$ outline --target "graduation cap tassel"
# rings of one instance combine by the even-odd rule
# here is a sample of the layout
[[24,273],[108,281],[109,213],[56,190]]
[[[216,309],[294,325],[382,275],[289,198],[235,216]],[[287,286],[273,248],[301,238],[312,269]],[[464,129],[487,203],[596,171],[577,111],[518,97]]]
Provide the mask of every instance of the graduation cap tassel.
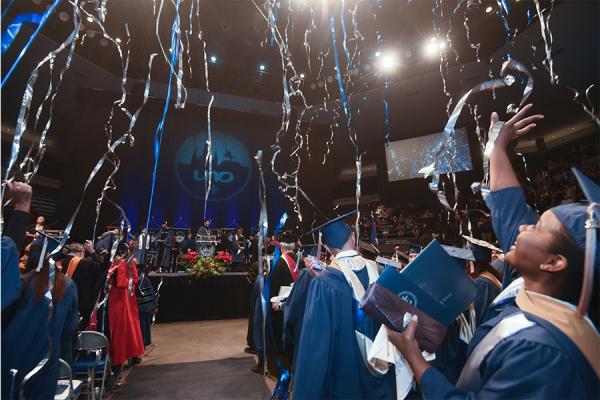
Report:
[[600,204],[594,202],[589,205],[587,209],[588,214],[588,218],[585,225],[586,231],[585,259],[584,264],[584,273],[582,289],[577,309],[577,314],[581,319],[586,315],[592,295],[594,283],[594,279],[597,237],[597,231],[600,227],[600,220],[596,214],[596,212],[600,206]]

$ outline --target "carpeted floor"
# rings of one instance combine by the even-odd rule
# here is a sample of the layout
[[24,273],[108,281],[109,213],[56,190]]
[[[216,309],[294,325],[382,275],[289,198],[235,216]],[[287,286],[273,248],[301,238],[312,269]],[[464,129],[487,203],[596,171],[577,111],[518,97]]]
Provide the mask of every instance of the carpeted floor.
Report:
[[252,357],[232,358],[220,360],[193,362],[175,364],[139,366],[135,368],[129,376],[127,385],[116,393],[113,399],[266,399],[270,399],[270,392],[262,376],[252,373],[249,369],[256,363]]
[[170,400],[181,399],[270,399],[274,383],[251,371],[256,362],[255,358],[243,352],[246,342],[247,319],[236,320],[202,321],[157,324],[153,326],[153,345],[142,358],[142,363],[127,372],[127,385],[107,396],[114,400],[129,399],[166,399]]

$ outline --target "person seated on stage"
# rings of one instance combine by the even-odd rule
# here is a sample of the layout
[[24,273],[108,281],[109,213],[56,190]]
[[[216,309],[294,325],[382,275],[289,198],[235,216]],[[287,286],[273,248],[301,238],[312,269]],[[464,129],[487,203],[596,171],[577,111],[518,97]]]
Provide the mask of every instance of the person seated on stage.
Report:
[[203,225],[198,229],[197,234],[203,236],[210,236],[211,234],[211,228],[210,228],[212,221],[208,218],[204,220]]
[[232,249],[232,245],[230,240],[226,232],[223,228],[219,228],[217,231],[217,242],[215,250],[218,252],[221,251],[225,251],[231,253]]
[[246,241],[243,232],[243,228],[238,227],[235,232],[231,239],[232,246],[231,253],[233,257],[231,269],[232,272],[238,272],[246,270],[245,261]]
[[194,237],[191,230],[190,229],[187,233],[186,237],[182,242],[180,246],[180,252],[181,254],[185,254],[189,252],[190,251],[197,251],[197,245]]
[[172,248],[174,240],[174,235],[173,230],[169,229],[167,221],[164,221],[158,234],[156,242],[157,242],[158,246],[156,262],[156,267],[159,272],[167,271],[172,272],[176,272],[177,268],[176,263],[172,263]]
[[[600,360],[598,356],[600,337],[597,330],[598,318],[598,279],[591,280],[592,287],[583,286],[586,233],[587,205],[573,204],[557,206],[543,213],[541,218],[527,205],[522,188],[510,162],[507,147],[512,140],[530,131],[542,115],[526,116],[532,105],[527,105],[501,127],[490,157],[490,193],[486,200],[491,210],[494,230],[504,252],[506,261],[504,277],[522,276],[510,283],[494,302],[489,310],[490,318],[478,328],[470,344],[468,358],[456,385],[451,385],[442,374],[426,362],[414,337],[417,319],[413,316],[405,332],[398,333],[388,330],[390,340],[402,353],[410,366],[425,398],[599,398]],[[591,202],[600,202],[600,188],[588,179],[586,195]],[[597,270],[599,260],[597,254],[588,265],[586,273]],[[588,307],[579,298],[591,299],[588,317],[583,315]],[[497,113],[492,113],[490,132],[498,121]],[[597,229],[597,208],[596,217],[588,229]],[[573,305],[579,303],[579,310]]]
[[360,310],[358,306],[368,286],[376,281],[379,275],[376,264],[360,256],[356,250],[356,241],[355,234],[344,220],[349,215],[343,215],[321,226],[323,244],[334,257],[330,265],[326,267],[312,262],[306,265],[310,268],[320,268],[324,270],[312,280],[308,293],[302,329],[295,367],[295,381],[293,389],[293,399],[346,398],[395,398],[396,392],[393,368],[380,368],[369,363],[364,352],[364,344],[372,340],[381,325]]

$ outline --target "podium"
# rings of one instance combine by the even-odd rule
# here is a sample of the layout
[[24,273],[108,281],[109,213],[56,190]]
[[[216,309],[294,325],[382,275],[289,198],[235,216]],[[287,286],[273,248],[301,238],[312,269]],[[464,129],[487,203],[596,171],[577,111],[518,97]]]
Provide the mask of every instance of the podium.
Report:
[[201,256],[207,257],[211,257],[215,255],[216,245],[218,242],[216,236],[212,235],[196,235],[196,241],[198,252]]

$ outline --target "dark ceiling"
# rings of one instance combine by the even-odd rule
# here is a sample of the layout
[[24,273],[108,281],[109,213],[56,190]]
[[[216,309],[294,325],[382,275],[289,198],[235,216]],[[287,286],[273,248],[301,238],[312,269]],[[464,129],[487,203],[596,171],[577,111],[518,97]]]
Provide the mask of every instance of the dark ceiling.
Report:
[[[479,56],[483,61],[504,45],[506,37],[498,4],[495,0],[468,0],[453,1],[413,0],[347,1],[344,10],[347,35],[347,48],[352,57],[352,68],[346,69],[344,65],[342,31],[340,23],[340,2],[322,2],[318,0],[281,1],[281,9],[274,9],[279,30],[286,33],[296,72],[305,75],[301,88],[310,104],[321,103],[326,96],[339,97],[335,74],[329,29],[329,16],[336,16],[338,50],[344,71],[350,74],[350,93],[383,86],[385,80],[374,69],[376,51],[391,51],[397,54],[400,66],[397,72],[388,76],[389,82],[413,78],[439,69],[439,58],[424,58],[422,47],[437,29],[439,38],[448,38],[450,46],[446,54],[448,66],[476,61],[474,45],[480,43]],[[205,41],[208,57],[216,56],[216,63],[208,63],[211,89],[218,92],[275,101],[281,100],[281,62],[279,48],[272,40],[267,23],[252,0],[181,0],[179,13],[183,30],[184,58],[184,86],[205,89],[203,44],[197,35],[200,26]],[[122,38],[125,51],[125,23],[129,27],[131,57],[128,73],[129,78],[145,79],[149,55],[160,51],[159,37],[168,53],[171,28],[175,15],[175,1],[164,0],[156,37],[156,15],[162,0],[108,0],[105,28],[109,36]],[[102,38],[98,24],[88,21],[84,13],[82,33],[86,32],[86,41],[75,52],[117,76],[122,76],[122,64],[114,45]],[[69,2],[64,0],[41,33],[59,43],[67,37],[73,28],[72,18],[73,10]],[[519,33],[528,25],[528,15],[536,15],[533,1],[516,1],[504,2],[510,5],[507,21],[511,31]],[[18,0],[8,10],[8,18],[24,12],[42,12],[51,1]],[[168,70],[163,58],[153,69],[152,78],[154,82],[167,82]],[[85,11],[97,16],[97,1],[79,1]],[[187,35],[190,25],[190,10],[193,35]],[[254,0],[265,11],[264,1]],[[263,73],[258,70],[260,63],[266,67]],[[319,76],[321,60],[324,68]],[[550,3],[542,1],[542,8]],[[188,48],[192,63],[188,61]],[[466,33],[469,26],[469,39]]]

